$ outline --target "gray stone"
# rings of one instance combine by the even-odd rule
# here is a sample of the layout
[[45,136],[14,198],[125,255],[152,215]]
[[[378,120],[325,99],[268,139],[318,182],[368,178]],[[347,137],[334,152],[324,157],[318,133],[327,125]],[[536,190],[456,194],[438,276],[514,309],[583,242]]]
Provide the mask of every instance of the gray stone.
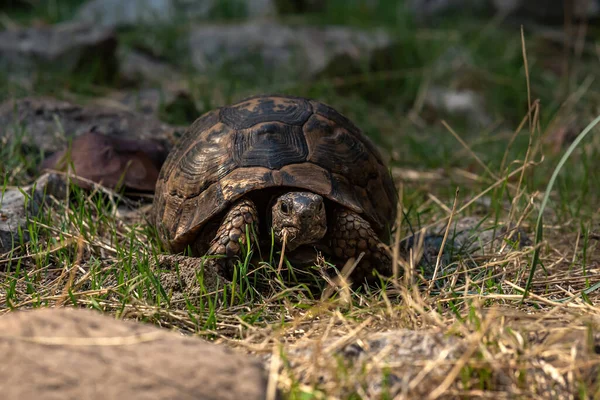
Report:
[[172,21],[176,14],[173,1],[169,0],[92,0],[82,5],[77,12],[75,19],[81,21],[89,23],[95,23],[101,26],[113,27],[117,27],[144,23],[148,24]]
[[492,119],[485,109],[485,100],[483,96],[475,91],[466,89],[462,90],[456,90],[440,87],[430,87],[425,97],[425,104],[438,112],[449,115],[462,117],[475,127],[479,128],[487,126],[492,123]]
[[0,68],[12,75],[29,76],[40,68],[47,69],[57,68],[64,72],[74,72],[90,66],[96,62],[100,63],[101,72],[108,80],[117,73],[116,51],[117,41],[113,31],[94,24],[68,23],[54,25],[30,27],[13,30],[7,30],[0,32]]
[[338,63],[348,64],[358,64],[368,60],[373,51],[387,48],[391,41],[390,37],[384,30],[364,31],[341,26],[319,27],[300,27],[265,21],[254,21],[240,24],[220,25],[203,25],[192,29],[189,42],[193,66],[200,72],[207,73],[225,66],[231,66],[245,73],[260,73],[262,68],[280,73],[283,77],[292,73],[301,78],[313,77]]
[[187,0],[175,0],[178,10],[184,15],[197,18],[208,18],[217,11],[218,7],[225,7],[236,13],[248,18],[257,18],[273,16],[277,13],[277,9],[274,0]]
[[119,0],[91,0],[81,6],[77,12],[75,19],[81,21],[98,24],[102,26],[115,27],[121,27],[139,24],[173,24],[193,18],[209,18],[218,7],[232,7],[244,11],[245,16],[252,18],[261,17],[274,14],[276,10],[273,0],[234,0],[229,4],[224,3],[223,0],[129,0],[125,1]]
[[[593,385],[598,374],[597,365],[599,338],[577,320],[560,321],[565,327],[545,321],[539,324],[539,315],[531,313],[511,312],[505,307],[499,310],[481,309],[482,321],[491,322],[482,338],[477,338],[478,330],[468,334],[453,334],[451,329],[397,329],[384,332],[372,332],[367,326],[357,334],[353,331],[342,337],[331,328],[319,330],[311,339],[300,338],[293,344],[284,344],[285,361],[282,374],[292,377],[300,383],[312,386],[316,383],[328,393],[338,398],[350,398],[358,392],[361,398],[378,399],[384,398],[405,399],[431,398],[432,392],[439,388],[465,353],[474,350],[466,364],[478,377],[477,371],[488,371],[492,363],[494,371],[486,382],[489,388],[493,388],[495,398],[500,393],[508,393],[509,398],[515,397],[514,387],[528,387],[528,398],[545,398],[568,399],[577,398],[578,389],[582,384]],[[434,398],[459,398],[455,394],[464,389],[464,375],[458,374],[440,396]],[[273,357],[267,355],[263,357],[267,366]],[[514,365],[517,354],[524,362]],[[341,329],[345,332],[356,327],[349,325]],[[496,323],[501,317],[503,323]]]
[[120,73],[121,77],[133,83],[156,83],[163,82],[167,79],[170,81],[180,80],[184,79],[180,72],[174,67],[167,63],[152,57],[140,51],[120,49],[118,53]]
[[64,181],[60,175],[49,173],[43,175],[36,180],[34,184],[19,188],[11,188],[0,194],[0,255],[7,253],[16,247],[29,241],[30,237],[27,229],[29,221],[36,215],[48,195],[52,195],[57,198],[63,198],[66,192],[66,186]]
[[118,320],[91,310],[63,308],[13,312],[0,317],[0,349],[9,368],[0,368],[0,389],[6,399],[144,399],[160,400],[165,399],[266,399],[268,377],[260,363],[249,356],[223,346],[192,337],[188,337],[143,323]]
[[[348,343],[335,337],[313,341],[303,340],[293,346],[285,346],[285,358],[294,376],[304,382],[321,382],[326,384],[339,379],[339,371],[343,370],[346,378],[336,394],[342,398],[346,398],[358,388],[370,398],[394,398],[402,394],[410,394],[409,398],[428,394],[442,382],[465,348],[465,342],[459,338],[432,331],[401,329],[384,332],[363,332]],[[409,383],[421,373],[426,363],[440,362],[417,387],[407,390]],[[264,357],[267,366],[271,359],[269,355]],[[341,344],[336,348],[335,343]]]
[[[475,216],[470,216],[459,218],[455,218],[450,226],[447,239],[441,256],[439,277],[445,275],[444,269],[454,260],[460,257],[466,259],[473,257],[500,253],[507,253],[513,249],[511,242],[516,244],[517,249],[531,244],[531,240],[523,228],[508,227],[504,225],[495,227],[493,223]],[[400,249],[407,258],[411,247],[415,256],[418,251],[418,245],[422,234],[423,238],[422,256],[419,266],[423,268],[424,275],[427,279],[432,277],[437,258],[443,243],[443,238],[448,225],[446,220],[427,229],[424,234],[418,232],[400,242]]]
[[154,140],[166,148],[170,148],[171,136],[174,130],[171,126],[161,122],[155,117],[112,107],[84,106],[46,97],[30,97],[6,101],[0,105],[0,126],[5,127],[2,134],[8,136],[9,141],[20,134],[21,128],[25,132],[22,139],[22,143],[50,153],[63,149],[67,143],[69,138],[76,137],[91,131],[127,139],[145,139]]
[[[510,229],[505,225],[496,227],[490,222],[475,216],[469,216],[467,217],[457,218],[452,222],[448,236],[449,242],[446,243],[456,250],[460,249],[464,254],[483,255],[500,249],[505,240],[515,240],[520,247],[530,244],[530,240],[527,234],[522,228],[516,229]],[[447,222],[443,222],[434,226],[428,230],[428,234],[432,236],[443,236],[447,227]],[[507,251],[506,247],[503,251]]]

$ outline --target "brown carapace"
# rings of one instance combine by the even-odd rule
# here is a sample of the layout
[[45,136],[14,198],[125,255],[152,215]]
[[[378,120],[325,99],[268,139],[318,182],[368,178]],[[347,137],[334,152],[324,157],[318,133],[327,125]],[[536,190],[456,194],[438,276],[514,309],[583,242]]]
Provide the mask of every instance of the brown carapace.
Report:
[[329,250],[337,265],[343,266],[347,259],[366,253],[352,276],[359,279],[371,276],[374,269],[385,275],[391,275],[391,261],[387,251],[380,245],[387,237],[396,215],[397,192],[388,169],[376,147],[351,121],[327,105],[310,99],[281,95],[258,95],[206,113],[193,123],[170,153],[161,169],[156,187],[152,218],[162,240],[171,252],[179,253],[189,246],[194,256],[223,254],[227,257],[213,259],[226,277],[230,273],[232,263],[246,244],[246,228],[253,224],[253,231],[264,237],[273,229],[278,243],[285,237],[290,249],[320,245]]

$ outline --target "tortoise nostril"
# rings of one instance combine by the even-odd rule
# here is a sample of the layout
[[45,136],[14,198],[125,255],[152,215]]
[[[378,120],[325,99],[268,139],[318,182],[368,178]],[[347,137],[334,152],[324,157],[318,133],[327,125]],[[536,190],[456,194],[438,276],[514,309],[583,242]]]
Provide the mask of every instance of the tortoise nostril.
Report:
[[313,214],[308,212],[307,212],[300,214],[300,219],[304,221],[309,220],[311,219]]

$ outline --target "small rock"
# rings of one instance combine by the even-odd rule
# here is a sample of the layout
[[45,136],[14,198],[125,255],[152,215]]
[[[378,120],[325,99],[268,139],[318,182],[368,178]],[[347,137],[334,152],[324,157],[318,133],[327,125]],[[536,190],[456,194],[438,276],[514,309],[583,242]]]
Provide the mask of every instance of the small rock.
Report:
[[[516,241],[518,248],[530,245],[531,241],[524,229],[509,229],[505,226],[496,227],[477,217],[468,216],[454,220],[450,226],[447,239],[442,253],[441,264],[442,269],[446,266],[456,257],[464,257],[488,255],[501,249],[506,240]],[[442,222],[428,229],[423,239],[423,254],[420,264],[425,270],[426,278],[433,272],[432,266],[435,266],[438,255],[443,242],[443,238],[447,227],[447,222]],[[400,242],[401,251],[408,254],[410,248],[416,249],[421,233],[417,233]],[[510,251],[512,247],[508,245],[503,247],[503,252]]]
[[492,119],[486,111],[484,107],[484,98],[479,94],[471,90],[454,90],[438,87],[432,87],[427,92],[425,99],[425,104],[437,112],[440,113],[464,117],[468,122],[477,127],[483,127],[488,126],[492,123]]
[[113,189],[127,188],[147,192],[153,192],[158,178],[159,171],[167,155],[166,149],[161,145],[149,140],[128,140],[112,136],[103,135],[92,131],[78,137],[73,141],[69,148],[55,153],[42,162],[40,169],[67,171],[76,175],[73,180],[80,186],[87,189],[92,189],[91,181]]
[[341,26],[319,27],[297,27],[274,22],[252,21],[247,23],[226,25],[204,25],[192,29],[189,40],[192,62],[197,70],[204,73],[227,66],[246,74],[260,73],[263,68],[283,74],[293,73],[302,78],[313,77],[321,72],[331,69],[335,70],[336,63],[343,59],[344,69],[348,68],[347,64],[359,64],[370,56],[373,51],[388,47],[391,41],[389,35],[382,30],[370,31],[363,31]]
[[459,345],[459,340],[454,337],[426,331],[418,331],[406,329],[375,333],[360,341],[344,346],[341,350],[341,354],[348,358],[356,360],[365,360],[377,353],[385,349],[393,351],[386,352],[385,361],[390,363],[407,362],[417,359],[433,359],[439,354],[441,350],[447,347],[452,347],[454,351],[448,353],[450,357],[455,358],[460,350]]
[[[450,384],[438,398],[459,398],[453,394],[464,389],[464,376],[459,374],[450,382],[445,382],[453,368],[463,365],[460,359],[470,348],[475,351],[466,361],[471,377],[488,372],[492,363],[495,370],[486,382],[497,393],[511,393],[518,384],[527,387],[529,397],[572,399],[582,383],[589,385],[596,381],[599,339],[589,327],[585,328],[575,321],[568,321],[565,329],[549,322],[539,323],[540,314],[515,312],[514,317],[504,308],[496,314],[496,320],[486,314],[485,321],[492,322],[482,338],[476,338],[477,332],[465,336],[431,330],[396,329],[385,332],[362,332],[341,337],[332,335],[308,340],[299,339],[293,346],[285,345],[285,374],[291,376],[302,384],[313,385],[317,383],[338,398],[350,398],[357,393],[361,393],[361,398],[427,398],[443,383]],[[515,355],[523,355],[521,362],[515,367]],[[264,357],[267,366],[272,356],[268,355]],[[492,310],[486,309],[483,313],[487,314]],[[503,323],[494,322],[501,318]],[[576,381],[571,376],[579,376]]]
[[172,0],[130,0],[126,1],[118,0],[93,0],[85,3],[80,7],[76,14],[75,19],[83,22],[92,23],[107,27],[119,27],[143,23],[148,24],[170,22],[176,17],[176,11]]
[[[531,244],[529,237],[522,228],[516,230],[510,230],[504,225],[496,227],[480,218],[470,216],[457,219],[452,222],[448,236],[451,241],[451,245],[456,249],[461,249],[471,254],[480,255],[487,254],[497,248],[506,240],[510,240],[517,241],[518,246],[521,247]],[[432,235],[443,236],[448,224],[445,222],[432,227],[428,232]]]
[[66,185],[62,177],[56,174],[49,173],[41,176],[31,185],[16,189],[10,189],[0,194],[0,255],[10,251],[15,247],[21,244],[29,241],[29,235],[27,229],[29,219],[36,215],[48,195],[51,195],[57,198],[63,198],[66,193]]
[[[368,337],[344,347],[340,352],[354,368],[361,368],[366,365],[372,364],[374,359],[378,359],[380,364],[378,368],[371,370],[367,382],[367,392],[374,397],[381,394],[383,390],[388,389],[395,397],[413,379],[421,372],[420,362],[444,360],[448,361],[457,360],[466,346],[459,338],[432,332],[403,329],[399,330],[375,333]],[[451,368],[447,362],[445,366],[440,365],[415,392],[421,394],[426,394],[442,382]],[[394,365],[393,372],[387,376],[384,384],[384,371],[385,365]],[[447,350],[447,354],[442,353]]]
[[39,69],[59,69],[65,72],[75,72],[93,69],[100,71],[97,79],[109,80],[115,78],[118,68],[116,54],[117,40],[113,31],[94,24],[62,23],[62,24],[15,29],[0,32],[0,68],[6,71],[11,75],[23,76],[27,77]]
[[179,10],[186,15],[189,15],[196,18],[209,18],[220,12],[226,16],[235,15],[251,19],[276,15],[277,9],[274,0],[234,0],[229,2],[221,0],[177,0]]
[[265,399],[268,379],[265,371],[258,361],[226,347],[133,321],[121,321],[86,309],[40,309],[33,311],[19,311],[6,314],[0,320],[0,329],[3,333],[0,339],[0,348],[11,368],[1,368],[0,373],[0,389],[6,398],[17,399],[100,399],[246,399]]
[[[428,394],[442,382],[452,367],[454,361],[458,359],[464,350],[466,344],[461,339],[435,332],[404,329],[385,332],[360,333],[360,338],[338,348],[329,348],[332,344],[341,341],[334,337],[321,341],[302,341],[286,350],[285,356],[291,370],[302,382],[321,382],[326,383],[336,379],[340,370],[344,370],[344,388],[340,388],[344,393],[336,393],[346,399],[350,393],[360,387],[371,398],[395,398],[402,393],[410,398]],[[406,393],[409,383],[419,375],[425,364],[439,361],[439,365],[427,375],[418,386]],[[271,355],[264,357],[268,364]]]
[[143,83],[158,83],[163,82],[167,78],[171,81],[183,80],[182,74],[172,66],[167,63],[157,59],[140,51],[132,50],[121,50],[118,52],[121,77],[130,83],[134,84]]
[[92,131],[125,139],[153,140],[164,146],[168,150],[170,146],[170,138],[174,129],[168,125],[161,122],[155,117],[111,107],[83,106],[47,97],[29,97],[15,100],[10,100],[0,104],[0,126],[7,127],[4,133],[10,140],[21,134],[21,128],[25,132],[22,139],[23,144],[34,146],[46,154],[61,150],[65,147],[69,139]]
[[81,6],[76,14],[75,20],[91,23],[96,23],[102,26],[115,27],[122,27],[140,24],[146,24],[175,23],[178,18],[181,22],[191,18],[209,18],[221,7],[228,7],[243,11],[244,16],[254,18],[275,14],[275,6],[272,0],[239,0],[234,3],[225,4],[219,0],[129,0],[125,1],[119,0],[91,0]]

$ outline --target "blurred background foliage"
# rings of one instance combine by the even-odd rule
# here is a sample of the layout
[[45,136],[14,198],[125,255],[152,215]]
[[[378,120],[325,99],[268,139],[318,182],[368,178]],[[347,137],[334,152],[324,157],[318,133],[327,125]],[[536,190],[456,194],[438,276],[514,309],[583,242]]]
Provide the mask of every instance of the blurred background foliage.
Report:
[[[352,119],[380,145],[386,157],[394,165],[422,169],[462,169],[485,175],[442,121],[446,121],[492,172],[506,166],[506,147],[510,144],[508,160],[523,160],[529,145],[528,125],[512,140],[514,131],[529,110],[526,70],[522,42],[521,25],[526,47],[531,101],[540,100],[539,129],[535,140],[544,146],[546,157],[558,157],[567,144],[600,111],[600,82],[598,80],[600,26],[598,2],[534,0],[534,1],[500,1],[500,0],[2,0],[0,22],[6,32],[26,32],[57,29],[65,24],[86,24],[104,34],[88,34],[85,40],[72,35],[63,40],[51,32],[40,35],[68,42],[56,54],[35,54],[37,35],[0,46],[2,96],[5,100],[39,93],[86,103],[89,99],[108,98],[140,110],[140,104],[151,104],[146,111],[157,115],[163,122],[184,127],[205,111],[257,93],[286,93],[321,99]],[[583,148],[577,155],[566,185],[600,185],[598,176],[590,164],[597,160],[597,146]],[[548,172],[543,166],[528,182],[533,189],[546,181]],[[441,190],[452,196],[454,184],[450,181]],[[89,39],[89,36],[102,36],[102,46]]]

